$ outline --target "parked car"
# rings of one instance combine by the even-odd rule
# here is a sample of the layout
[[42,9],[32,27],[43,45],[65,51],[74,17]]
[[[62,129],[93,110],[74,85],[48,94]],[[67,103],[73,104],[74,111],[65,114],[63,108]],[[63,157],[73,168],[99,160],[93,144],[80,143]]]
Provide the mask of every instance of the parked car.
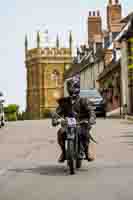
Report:
[[103,98],[97,89],[90,89],[86,90],[81,90],[80,92],[80,96],[83,97],[88,97],[91,102],[93,103],[96,114],[96,115],[101,114],[104,118],[106,115],[105,102]]

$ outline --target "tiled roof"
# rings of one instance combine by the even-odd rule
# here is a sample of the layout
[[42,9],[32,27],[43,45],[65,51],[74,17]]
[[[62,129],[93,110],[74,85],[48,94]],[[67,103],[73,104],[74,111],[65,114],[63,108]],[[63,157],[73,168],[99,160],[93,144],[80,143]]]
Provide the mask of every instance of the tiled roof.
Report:
[[115,40],[120,42],[123,37],[127,37],[126,36],[131,28],[132,28],[131,25],[130,21],[129,21],[122,30]]
[[126,17],[121,20],[121,23],[128,23],[129,19],[130,21],[132,17],[133,19],[133,12],[132,12],[130,13],[126,16]]
[[98,80],[99,80],[103,79],[106,75],[110,73],[116,68],[120,66],[120,59],[117,61],[112,60],[112,62],[108,65],[106,67],[103,72],[99,75]]
[[80,69],[81,65],[80,63],[76,63],[71,65],[73,66],[68,70],[66,71],[64,75],[64,79],[67,79],[73,76],[78,73],[80,73]]
[[[103,59],[104,55],[104,49],[98,49],[96,53],[94,54],[92,51],[91,53],[87,60],[86,59],[86,63],[85,61],[81,66],[80,71],[82,71],[88,67],[88,66],[93,64]],[[92,57],[93,60],[91,60]]]

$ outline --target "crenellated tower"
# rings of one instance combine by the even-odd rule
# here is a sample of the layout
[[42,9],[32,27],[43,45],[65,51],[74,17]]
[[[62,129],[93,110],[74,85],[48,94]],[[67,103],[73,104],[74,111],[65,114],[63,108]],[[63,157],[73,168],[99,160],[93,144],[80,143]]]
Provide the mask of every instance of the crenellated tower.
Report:
[[37,42],[37,48],[40,48],[40,34],[38,30],[37,35],[37,39],[36,44]]
[[71,54],[72,52],[72,42],[73,44],[72,32],[70,30],[69,35],[69,47]]
[[59,44],[60,46],[59,41],[59,35],[57,33],[56,44],[56,48],[59,49]]
[[48,110],[53,110],[56,108],[57,104],[55,98],[55,96],[60,96],[60,97],[64,96],[64,73],[67,68],[68,68],[68,64],[70,67],[72,63],[72,36],[71,38],[69,34],[69,46],[68,48],[64,47],[60,47],[59,42],[59,36],[57,36],[56,41],[56,43],[54,47],[46,47],[44,48],[40,47],[40,42],[41,40],[39,32],[37,32],[37,47],[32,49],[28,49],[28,43],[27,39],[25,40],[26,58],[25,62],[27,71],[27,111],[30,115],[31,120],[32,119],[36,119],[43,118],[44,114],[48,108]]

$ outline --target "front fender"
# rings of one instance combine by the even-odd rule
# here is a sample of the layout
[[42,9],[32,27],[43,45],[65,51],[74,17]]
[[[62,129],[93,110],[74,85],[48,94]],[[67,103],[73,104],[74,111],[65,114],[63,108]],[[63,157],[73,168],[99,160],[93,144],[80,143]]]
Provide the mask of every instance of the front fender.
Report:
[[66,133],[66,139],[69,140],[74,140],[75,138],[76,129],[74,128],[67,128]]

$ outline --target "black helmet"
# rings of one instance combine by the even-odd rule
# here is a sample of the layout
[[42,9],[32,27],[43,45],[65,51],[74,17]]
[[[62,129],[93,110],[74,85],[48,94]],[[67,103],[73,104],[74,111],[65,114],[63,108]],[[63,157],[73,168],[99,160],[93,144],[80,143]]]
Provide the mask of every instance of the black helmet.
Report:
[[70,96],[75,96],[79,95],[80,91],[80,75],[77,75],[73,77],[67,81],[67,90]]

